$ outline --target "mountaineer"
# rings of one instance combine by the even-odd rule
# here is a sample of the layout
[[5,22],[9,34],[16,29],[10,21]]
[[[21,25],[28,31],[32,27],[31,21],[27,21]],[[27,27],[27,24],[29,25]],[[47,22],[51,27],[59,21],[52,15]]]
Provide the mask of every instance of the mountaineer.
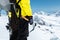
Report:
[[32,10],[30,4],[30,0],[10,0],[10,3],[14,3],[10,5],[10,9],[8,13],[9,21],[9,27],[11,27],[12,33],[10,36],[10,40],[27,40],[27,38],[29,35],[29,28],[28,30],[29,26],[28,28],[28,23],[32,24],[33,22]]

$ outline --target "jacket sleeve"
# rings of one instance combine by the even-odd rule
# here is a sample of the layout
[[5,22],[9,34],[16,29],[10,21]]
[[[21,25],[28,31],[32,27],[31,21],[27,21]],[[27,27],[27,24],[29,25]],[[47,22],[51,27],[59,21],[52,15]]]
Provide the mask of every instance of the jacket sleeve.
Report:
[[21,2],[19,4],[21,8],[21,12],[23,16],[24,15],[32,16],[32,10],[30,4],[30,0],[29,1],[25,0],[26,1],[21,0]]

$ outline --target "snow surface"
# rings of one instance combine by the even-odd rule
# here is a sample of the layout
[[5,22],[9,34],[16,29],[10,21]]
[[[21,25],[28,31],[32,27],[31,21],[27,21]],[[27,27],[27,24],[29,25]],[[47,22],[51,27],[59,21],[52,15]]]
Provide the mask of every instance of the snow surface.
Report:
[[[30,33],[28,39],[29,40],[60,40],[60,17],[54,16],[53,16],[49,15],[51,16],[39,14],[35,13],[33,16],[34,21],[33,25],[30,25],[29,23],[29,31],[34,27],[36,28],[31,32]],[[7,25],[8,21],[8,17],[6,16],[1,16],[0,19],[0,40],[9,40],[9,32],[6,28],[5,26]],[[36,22],[36,27],[35,25]]]
[[8,19],[7,18],[9,17],[5,16],[1,16],[3,17],[0,17],[0,40],[9,40],[9,32],[7,30],[5,26],[7,25]]

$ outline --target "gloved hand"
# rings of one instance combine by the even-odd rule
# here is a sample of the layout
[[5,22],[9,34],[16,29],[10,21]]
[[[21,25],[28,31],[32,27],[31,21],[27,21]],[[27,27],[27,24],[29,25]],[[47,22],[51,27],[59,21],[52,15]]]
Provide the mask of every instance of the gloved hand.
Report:
[[31,18],[29,22],[31,26],[33,23],[33,18]]

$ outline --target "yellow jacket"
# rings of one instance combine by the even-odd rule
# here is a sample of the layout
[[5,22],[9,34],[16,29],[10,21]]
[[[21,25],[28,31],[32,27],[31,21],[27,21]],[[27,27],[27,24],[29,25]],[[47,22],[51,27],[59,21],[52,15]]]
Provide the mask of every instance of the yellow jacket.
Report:
[[21,15],[24,16],[32,16],[32,12],[30,4],[30,0],[21,0],[19,4],[21,8]]
[[[22,0],[17,4],[20,5],[21,9],[21,15],[24,16],[32,16],[32,12],[30,4],[30,0]],[[18,17],[18,13],[20,12],[16,13]],[[18,2],[18,0],[15,1]]]

